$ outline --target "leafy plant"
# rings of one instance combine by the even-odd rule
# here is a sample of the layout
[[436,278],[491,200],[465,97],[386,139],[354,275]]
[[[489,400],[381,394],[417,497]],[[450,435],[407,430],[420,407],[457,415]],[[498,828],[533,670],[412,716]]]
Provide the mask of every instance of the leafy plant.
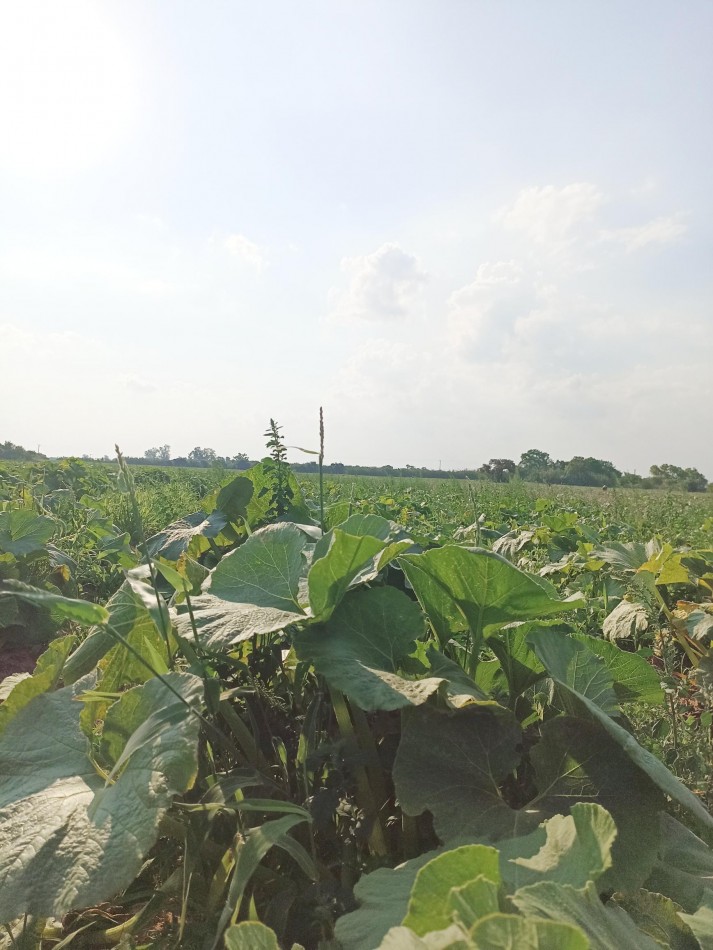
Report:
[[[635,724],[662,713],[669,678],[640,647],[659,630],[654,585],[675,621],[664,649],[677,650],[677,630],[696,646],[702,675],[708,670],[705,617],[711,574],[709,554],[664,546],[641,552],[600,520],[514,493],[507,504],[480,490],[472,495],[373,492],[370,500],[323,485],[311,508],[288,465],[279,427],[271,420],[268,459],[206,492],[194,509],[145,538],[138,482],[120,457],[120,483],[135,520],[121,584],[103,607],[51,588],[40,576],[5,579],[0,604],[26,605],[69,634],[52,642],[33,674],[0,684],[0,911],[11,946],[124,945],[291,947],[477,947],[706,947],[709,933],[713,855],[707,844],[713,820],[697,796],[635,738]],[[652,602],[624,599],[635,577]],[[474,547],[466,528],[475,516],[481,546]],[[690,609],[668,595],[685,585]],[[4,563],[16,567],[27,554],[7,552]],[[8,542],[29,544],[38,525]]]

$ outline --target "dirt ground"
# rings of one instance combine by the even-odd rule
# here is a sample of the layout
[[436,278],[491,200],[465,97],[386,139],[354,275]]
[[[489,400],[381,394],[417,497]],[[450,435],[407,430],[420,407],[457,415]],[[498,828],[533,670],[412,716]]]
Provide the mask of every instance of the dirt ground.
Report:
[[25,672],[31,673],[34,669],[37,658],[42,651],[41,647],[34,648],[18,647],[9,647],[5,648],[0,648],[0,681],[10,674]]

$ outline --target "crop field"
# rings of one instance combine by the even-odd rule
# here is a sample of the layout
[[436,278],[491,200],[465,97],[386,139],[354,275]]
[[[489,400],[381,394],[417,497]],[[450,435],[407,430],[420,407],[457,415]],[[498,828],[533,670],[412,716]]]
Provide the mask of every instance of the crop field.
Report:
[[357,950],[437,948],[599,950],[713,947],[713,494],[439,480],[295,476],[277,433],[267,458],[248,470],[137,468],[76,461],[0,464],[0,948],[150,947]]

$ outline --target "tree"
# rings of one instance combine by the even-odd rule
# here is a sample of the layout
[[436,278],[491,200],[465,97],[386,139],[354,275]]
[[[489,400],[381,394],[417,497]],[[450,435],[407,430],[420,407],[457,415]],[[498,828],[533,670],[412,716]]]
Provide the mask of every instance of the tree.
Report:
[[148,460],[155,461],[159,460],[165,462],[170,461],[170,445],[164,445],[159,447],[153,447],[144,451],[144,458]]
[[517,469],[522,479],[529,481],[543,481],[546,473],[552,466],[552,459],[548,453],[537,449],[532,449],[523,453],[518,464]]
[[217,458],[215,450],[211,448],[202,448],[197,446],[189,453],[188,458],[194,466],[210,466]]
[[236,454],[233,458],[232,463],[235,468],[241,470],[249,468],[251,463],[249,458],[246,453],[241,452]]
[[511,474],[515,473],[516,467],[514,461],[507,459],[491,459],[489,462],[484,464],[478,471],[493,481],[500,482],[508,481]]
[[708,483],[704,475],[695,468],[684,468],[667,463],[660,465],[651,465],[650,472],[656,487],[662,487],[675,488],[692,492],[702,492],[706,490]]
[[588,457],[574,456],[566,465],[562,480],[564,484],[598,487],[611,487],[617,485],[621,474],[610,461]]
[[28,461],[46,459],[46,455],[41,453],[26,449],[9,441],[0,444],[0,459],[6,460],[23,461]]

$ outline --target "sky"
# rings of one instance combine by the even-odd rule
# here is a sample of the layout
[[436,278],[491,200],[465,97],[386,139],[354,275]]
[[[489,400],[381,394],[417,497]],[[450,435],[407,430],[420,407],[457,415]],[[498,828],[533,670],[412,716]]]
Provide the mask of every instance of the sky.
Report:
[[0,5],[0,438],[54,455],[112,455],[115,442],[130,456],[167,443],[176,457],[198,446],[261,457],[269,418],[278,420],[288,444],[317,448],[319,405],[325,408],[327,462],[461,468],[539,448],[558,458],[593,455],[640,474],[663,462],[696,467],[713,480],[710,416],[713,399],[713,56],[713,5],[707,0],[507,0],[266,0],[262,3],[143,0],[1,0]]

